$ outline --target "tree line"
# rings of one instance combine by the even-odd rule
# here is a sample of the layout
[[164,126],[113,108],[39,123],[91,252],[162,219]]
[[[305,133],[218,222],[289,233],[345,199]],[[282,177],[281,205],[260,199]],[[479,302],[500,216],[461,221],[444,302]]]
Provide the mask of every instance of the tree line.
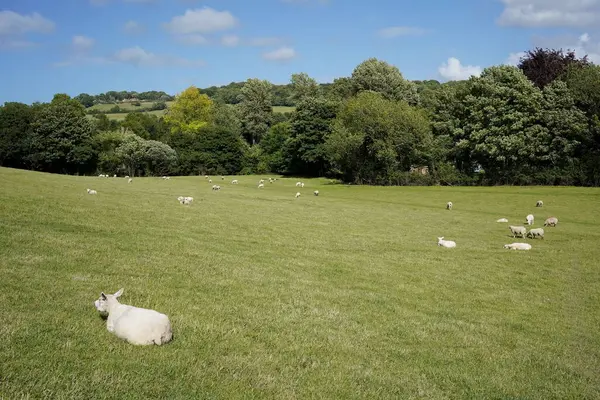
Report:
[[500,65],[486,68],[481,75],[464,81],[441,83],[434,81],[417,82],[406,80],[397,67],[372,57],[358,65],[349,77],[342,77],[327,85],[319,84],[305,73],[292,74],[285,98],[296,110],[285,114],[272,112],[278,87],[265,80],[253,79],[219,88],[199,89],[193,86],[178,94],[163,117],[131,111],[122,122],[111,121],[104,115],[87,115],[80,99],[57,93],[50,103],[6,103],[0,107],[0,166],[70,174],[184,175],[211,174],[251,174],[272,173],[310,177],[325,176],[356,184],[399,185],[529,185],[533,184],[600,186],[600,67],[568,51],[536,48],[527,52],[516,66]]

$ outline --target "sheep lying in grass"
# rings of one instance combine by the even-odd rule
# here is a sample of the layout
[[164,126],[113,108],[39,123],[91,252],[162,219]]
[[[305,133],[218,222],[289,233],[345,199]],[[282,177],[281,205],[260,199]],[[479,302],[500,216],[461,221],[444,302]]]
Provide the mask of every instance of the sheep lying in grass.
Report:
[[447,210],[451,210],[453,206],[453,204],[451,201],[446,204],[446,208]]
[[558,219],[555,217],[551,217],[545,220],[544,226],[550,226],[555,227],[558,223]]
[[513,243],[509,244],[505,244],[504,247],[504,248],[508,249],[517,250],[529,250],[533,247],[530,244],[526,243]]
[[235,179],[230,182],[233,184],[238,184],[238,180],[236,179]]
[[296,184],[296,187],[300,187],[302,184],[302,182],[296,182],[295,186]]
[[534,222],[534,216],[531,214],[530,214],[526,216],[526,222],[528,225],[532,225]]
[[169,180],[171,178],[167,176],[162,176],[162,179],[167,180]]
[[94,302],[95,307],[102,315],[107,316],[107,322],[106,326],[108,331],[125,340],[134,345],[162,345],[172,340],[172,329],[168,316],[153,310],[135,307],[130,305],[121,304],[117,299],[124,293],[122,288],[114,294],[107,294],[101,293],[99,299]]
[[519,235],[524,238],[526,233],[526,228],[523,226],[512,226],[512,225],[508,227],[515,238],[518,234]]
[[537,237],[541,237],[539,238],[544,239],[544,229],[542,228],[534,228],[536,229],[532,229],[527,233],[527,237],[532,237],[530,238],[534,239]]
[[536,207],[543,207],[543,202],[542,200],[538,200],[536,204]]
[[260,183],[258,186],[258,188],[264,188],[264,183]]
[[106,176],[103,174],[100,174],[97,176],[102,178]]
[[188,205],[192,203],[193,201],[193,197],[186,197],[180,196],[177,198],[180,203],[181,204]]
[[501,218],[499,219],[495,222],[506,223],[508,222],[508,219],[505,218]]
[[318,196],[319,195],[319,191],[317,190],[315,190],[314,193],[315,196]]
[[221,189],[220,185],[213,185],[212,188],[213,191],[217,191]]
[[131,178],[129,178],[128,181],[128,183],[132,183],[133,179]]
[[444,237],[438,237],[438,246],[442,246],[448,248],[454,248],[456,247],[456,243],[454,241],[444,240]]
[[298,191],[295,196],[295,198],[299,198],[301,195],[300,191],[299,193]]
[[88,194],[92,195],[96,195],[97,193],[97,191],[95,190],[89,189],[88,187],[87,192]]

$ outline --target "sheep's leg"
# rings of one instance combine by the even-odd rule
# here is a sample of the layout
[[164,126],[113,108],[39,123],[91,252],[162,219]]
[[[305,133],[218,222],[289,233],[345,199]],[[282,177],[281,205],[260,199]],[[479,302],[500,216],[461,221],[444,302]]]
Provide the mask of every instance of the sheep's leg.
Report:
[[114,326],[113,322],[109,320],[108,322],[107,320],[107,330],[112,333],[114,332]]

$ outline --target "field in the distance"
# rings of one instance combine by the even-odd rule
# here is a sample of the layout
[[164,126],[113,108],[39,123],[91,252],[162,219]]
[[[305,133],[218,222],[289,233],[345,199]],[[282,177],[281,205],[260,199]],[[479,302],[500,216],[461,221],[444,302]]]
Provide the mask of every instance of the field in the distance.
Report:
[[[220,192],[213,192],[203,177],[135,178],[131,185],[123,178],[72,177],[0,168],[0,398],[95,398],[136,399],[241,398],[562,399],[600,398],[600,189],[560,188],[361,187],[329,184],[327,180],[307,180],[304,189],[294,187],[295,179],[282,179],[257,190],[257,176],[241,176],[239,186],[231,185],[229,176]],[[102,290],[112,293],[124,286],[123,303],[156,309],[171,316],[175,340],[166,346],[134,347],[110,334],[92,304]],[[508,225],[494,222],[502,216],[518,224],[532,211],[537,228],[552,214],[560,219],[558,227],[546,229],[546,240],[526,240],[534,245],[531,251],[508,251],[501,247],[516,240],[508,236]],[[458,242],[456,250],[436,246],[437,235]],[[178,204],[176,196],[194,196],[194,203],[188,207]],[[98,196],[86,195],[86,187],[98,190]],[[455,204],[451,212],[443,208],[449,199]],[[536,200],[544,199],[545,208],[535,209]]]

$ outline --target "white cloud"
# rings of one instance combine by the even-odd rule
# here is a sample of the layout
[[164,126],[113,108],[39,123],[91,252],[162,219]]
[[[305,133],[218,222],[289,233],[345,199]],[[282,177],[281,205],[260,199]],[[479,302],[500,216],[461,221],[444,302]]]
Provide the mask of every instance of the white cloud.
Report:
[[427,32],[421,28],[404,26],[396,26],[384,28],[378,31],[378,35],[383,38],[393,38],[401,36],[410,36],[421,35]]
[[55,30],[55,23],[52,21],[35,12],[29,15],[22,15],[12,11],[0,11],[0,35],[20,35],[28,33],[49,33]]
[[231,47],[235,47],[236,46],[240,43],[240,39],[238,36],[234,35],[226,35],[222,37],[221,38],[221,44],[225,46]]
[[228,11],[218,11],[208,7],[198,9],[187,9],[184,15],[173,17],[170,22],[163,24],[164,27],[173,34],[190,34],[199,33],[204,34],[214,32],[227,30],[237,26],[238,20]]
[[93,47],[95,43],[94,39],[81,35],[77,35],[72,38],[72,45],[74,50],[78,52],[84,52],[89,50]]
[[586,26],[594,24],[600,21],[600,0],[499,0],[504,4],[505,8],[497,21],[498,25],[507,26],[534,27],[554,27],[577,26]]
[[506,65],[516,66],[519,64],[521,57],[525,56],[526,52],[517,52],[515,53],[510,53],[504,63]]
[[206,65],[202,60],[190,60],[178,57],[165,55],[159,55],[149,52],[138,46],[127,48],[117,51],[110,59],[116,62],[138,66],[148,66],[157,67],[166,66],[189,67],[197,67]]
[[0,36],[0,49],[19,49],[28,48],[36,46],[37,45],[33,42],[27,40],[11,39],[4,39]]
[[197,34],[193,34],[191,35],[183,35],[177,36],[177,40],[182,43],[184,44],[191,45],[205,45],[210,43],[208,39],[205,37],[201,35]]
[[479,66],[475,66],[469,65],[463,66],[460,61],[460,60],[454,57],[450,57],[447,61],[441,65],[438,69],[439,74],[446,80],[463,80],[467,79],[471,76],[479,76],[483,69]]
[[288,61],[296,57],[297,55],[296,51],[292,47],[284,46],[269,52],[263,53],[263,58],[270,61]]
[[280,44],[283,40],[281,38],[273,37],[257,37],[259,38],[254,38],[250,39],[247,41],[248,45],[257,47],[261,47],[272,46]]
[[145,30],[144,26],[136,21],[132,20],[128,20],[123,26],[123,31],[129,34],[138,34],[144,32]]

